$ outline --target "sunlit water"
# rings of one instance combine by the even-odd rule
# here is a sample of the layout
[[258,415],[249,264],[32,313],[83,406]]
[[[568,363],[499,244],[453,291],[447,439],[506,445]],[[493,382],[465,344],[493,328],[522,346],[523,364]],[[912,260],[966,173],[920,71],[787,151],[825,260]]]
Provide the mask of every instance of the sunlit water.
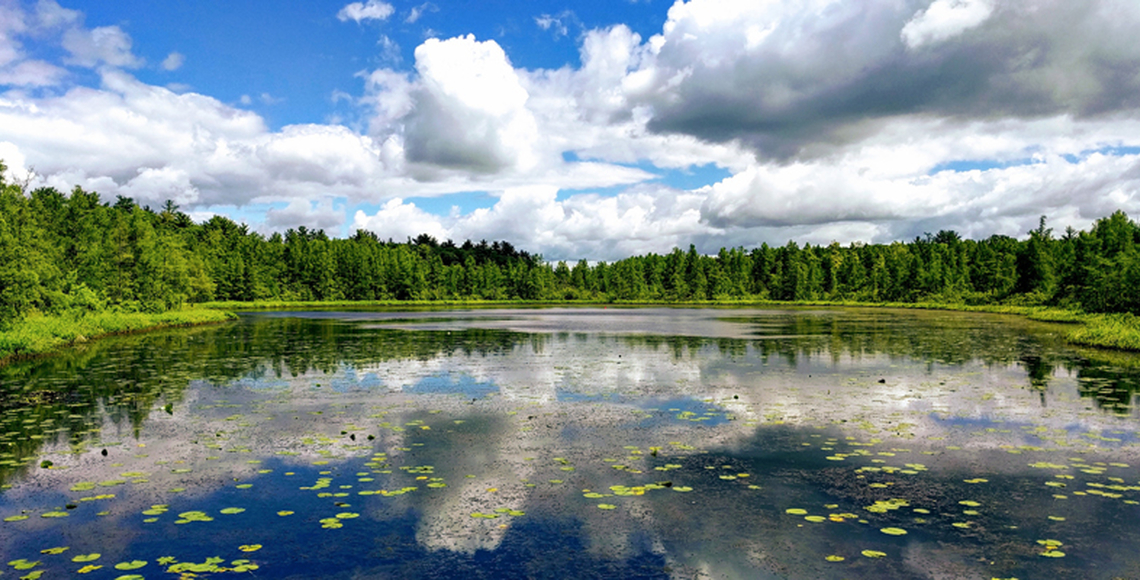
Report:
[[1140,577],[1140,464],[1133,397],[1140,379],[1140,360],[1129,355],[1072,349],[1057,338],[1063,328],[998,316],[909,310],[561,309],[249,314],[236,323],[103,340],[55,357],[0,367],[0,557],[5,577],[161,578],[196,577],[329,578],[1133,578]]

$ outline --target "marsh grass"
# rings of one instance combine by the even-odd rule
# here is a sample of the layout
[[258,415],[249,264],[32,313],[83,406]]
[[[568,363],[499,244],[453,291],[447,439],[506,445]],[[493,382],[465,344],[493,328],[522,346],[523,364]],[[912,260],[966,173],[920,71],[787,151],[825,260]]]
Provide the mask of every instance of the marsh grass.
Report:
[[1140,351],[1140,319],[1130,313],[1116,314],[1087,315],[1088,319],[1084,325],[1068,333],[1067,339],[1074,343],[1083,345],[1132,351]]
[[235,319],[234,315],[228,312],[198,308],[188,308],[160,313],[117,312],[109,311],[80,313],[76,312],[59,315],[32,315],[0,331],[0,363],[13,359],[46,354],[68,346],[103,336],[171,327],[215,323]]

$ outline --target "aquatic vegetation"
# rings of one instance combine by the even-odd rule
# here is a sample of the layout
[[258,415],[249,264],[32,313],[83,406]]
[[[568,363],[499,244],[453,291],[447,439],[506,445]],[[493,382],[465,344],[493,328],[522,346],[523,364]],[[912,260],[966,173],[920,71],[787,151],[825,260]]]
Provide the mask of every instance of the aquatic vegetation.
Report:
[[[1129,412],[1092,403],[1121,395],[1130,378],[1092,381],[1091,365],[1041,373],[1057,388],[1035,390],[1024,360],[994,354],[1030,340],[1000,325],[1001,341],[976,334],[895,329],[848,345],[812,314],[782,322],[775,340],[529,334],[510,331],[395,330],[289,319],[234,324],[235,330],[302,338],[311,361],[276,355],[287,342],[271,342],[261,366],[239,363],[251,354],[211,360],[214,330],[188,331],[180,347],[200,354],[159,358],[213,361],[193,373],[142,367],[140,380],[116,375],[88,403],[84,384],[100,384],[94,370],[63,381],[66,391],[34,390],[9,415],[0,410],[0,444],[20,442],[19,453],[0,448],[0,481],[15,487],[21,500],[4,504],[3,533],[31,548],[11,554],[46,577],[90,574],[141,561],[150,565],[118,574],[219,574],[256,570],[270,578],[298,562],[284,547],[302,542],[314,546],[313,569],[344,570],[353,553],[339,547],[381,541],[394,552],[433,562],[444,553],[464,567],[468,553],[518,550],[520,537],[562,546],[646,530],[683,575],[692,570],[688,552],[744,570],[755,564],[720,546],[726,538],[795,571],[809,561],[854,578],[881,577],[907,561],[890,555],[903,541],[979,573],[1009,576],[1014,569],[974,565],[983,554],[1045,576],[1059,563],[1081,566],[1105,549],[1083,539],[1105,507],[1140,505],[1140,471],[1129,458],[1140,439]],[[96,530],[120,527],[151,538],[178,537],[176,541],[114,546],[50,535],[70,520]],[[570,571],[588,561],[628,572],[632,564],[569,547]],[[505,383],[469,398],[456,375],[477,372]],[[559,378],[553,391],[523,371],[549,364]],[[194,561],[180,562],[169,555],[194,545]],[[798,560],[766,548],[773,544],[794,546]],[[451,391],[417,391],[419,382],[442,383]],[[859,313],[874,327],[896,316]],[[1032,544],[1032,538],[1053,536],[1071,543]],[[1135,531],[1126,522],[1113,531],[1128,539]],[[124,390],[131,380],[149,381],[147,389]],[[608,367],[596,361],[599,351],[616,359]],[[879,365],[866,372],[855,352]],[[127,344],[149,345],[148,337],[129,337]],[[1034,347],[1049,357],[1055,343]],[[32,484],[53,493],[28,495]],[[266,553],[272,561],[241,560]],[[256,338],[242,342],[262,353]]]

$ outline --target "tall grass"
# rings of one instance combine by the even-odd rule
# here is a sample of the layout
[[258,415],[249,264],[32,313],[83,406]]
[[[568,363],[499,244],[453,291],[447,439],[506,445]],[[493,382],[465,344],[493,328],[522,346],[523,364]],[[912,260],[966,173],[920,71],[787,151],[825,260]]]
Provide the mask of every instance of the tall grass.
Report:
[[156,314],[112,311],[77,313],[58,315],[32,315],[0,331],[0,362],[13,358],[45,354],[66,346],[87,341],[101,336],[175,326],[185,326],[220,322],[236,318],[233,314],[221,311],[192,308]]
[[1083,345],[1132,351],[1140,351],[1140,319],[1130,313],[1116,314],[1086,315],[1087,319],[1083,325],[1070,332],[1067,337],[1070,342]]

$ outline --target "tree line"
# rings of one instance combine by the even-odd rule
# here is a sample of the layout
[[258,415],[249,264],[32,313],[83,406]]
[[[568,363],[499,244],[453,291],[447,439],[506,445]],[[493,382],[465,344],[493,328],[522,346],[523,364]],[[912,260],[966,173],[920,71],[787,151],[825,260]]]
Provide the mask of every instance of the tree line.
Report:
[[330,238],[324,231],[301,227],[265,236],[220,215],[198,224],[171,202],[156,210],[121,196],[112,204],[78,187],[68,195],[47,187],[33,190],[3,180],[4,166],[0,162],[0,324],[37,312],[114,309],[155,312],[203,301],[302,300],[604,300],[676,302],[706,300],[842,300],[846,301],[1046,304],[1093,312],[1140,312],[1140,227],[1120,210],[1095,222],[1091,230],[1054,235],[1044,219],[1023,241],[1000,234],[975,242],[948,230],[893,244],[797,245],[722,248],[716,255],[702,255],[693,247],[605,262],[550,263],[507,242],[439,241],[426,234],[397,243],[362,229],[345,239]]

